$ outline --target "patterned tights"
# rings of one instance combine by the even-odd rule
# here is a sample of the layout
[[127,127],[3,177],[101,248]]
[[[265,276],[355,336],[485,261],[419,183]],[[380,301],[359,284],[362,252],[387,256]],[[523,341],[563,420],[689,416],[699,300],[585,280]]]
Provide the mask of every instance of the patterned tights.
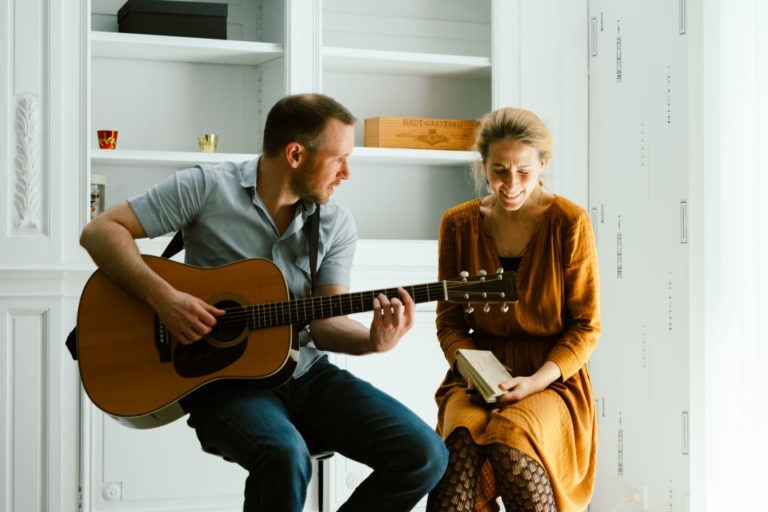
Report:
[[454,431],[446,441],[450,453],[449,464],[444,476],[428,496],[427,512],[472,512],[475,507],[477,479],[481,466],[487,457],[492,464],[499,492],[507,512],[556,512],[552,488],[548,476],[542,467],[533,459],[516,449],[499,444],[480,446],[475,444],[468,430],[461,428]]

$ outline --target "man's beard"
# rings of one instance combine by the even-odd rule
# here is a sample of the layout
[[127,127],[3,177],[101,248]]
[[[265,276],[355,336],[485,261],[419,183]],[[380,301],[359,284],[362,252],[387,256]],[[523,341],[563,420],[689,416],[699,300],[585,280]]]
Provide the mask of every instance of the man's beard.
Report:
[[319,204],[323,204],[327,203],[330,197],[330,193],[326,195],[322,195],[316,190],[317,185],[313,180],[315,163],[313,158],[309,158],[291,177],[290,183],[291,191],[298,197],[304,200],[314,202]]

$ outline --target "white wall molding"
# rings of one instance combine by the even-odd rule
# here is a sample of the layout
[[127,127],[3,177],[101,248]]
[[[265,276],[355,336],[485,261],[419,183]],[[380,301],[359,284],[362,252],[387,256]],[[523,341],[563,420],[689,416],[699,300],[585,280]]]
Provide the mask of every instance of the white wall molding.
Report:
[[41,212],[42,178],[41,173],[42,169],[42,136],[40,98],[37,94],[22,94],[17,97],[16,105],[15,128],[16,144],[14,185],[12,188],[14,192],[14,215],[13,228],[14,234],[43,234],[43,220]]
[[[7,110],[7,165],[0,169],[0,180],[4,185],[3,216],[5,220],[0,236],[0,240],[5,250],[0,253],[0,260],[11,261],[15,258],[41,259],[43,253],[49,248],[47,236],[50,230],[46,216],[49,204],[45,197],[47,175],[45,138],[47,126],[47,83],[49,74],[47,57],[46,0],[24,1],[8,1],[7,52],[3,74],[8,77],[3,99]],[[34,255],[24,254],[23,247],[35,247]]]
[[73,324],[77,298],[91,269],[78,251],[79,213],[85,213],[83,191],[81,149],[80,67],[82,48],[80,31],[83,0],[11,0],[0,2],[0,161],[0,359],[0,511],[69,512],[78,509],[79,457],[79,393],[76,367],[64,347],[65,334]]
[[82,16],[87,0],[8,0],[0,10],[0,26],[2,41],[0,48],[0,113],[4,122],[0,127],[0,180],[2,195],[0,204],[0,264],[18,262],[47,265],[61,261],[84,261],[85,253],[79,249],[77,238],[85,217],[84,189],[86,185],[85,146],[82,142],[84,117],[82,88],[83,80],[82,63],[84,59],[80,27],[87,21]]
[[10,211],[9,205],[13,204],[10,186],[10,179],[7,173],[12,167],[13,160],[12,143],[12,128],[13,110],[11,94],[12,88],[12,83],[11,79],[13,75],[11,70],[12,56],[12,37],[13,31],[11,2],[5,1],[0,4],[0,185],[0,191],[3,191],[0,202],[0,240],[5,238],[10,222],[8,218]]
[[7,511],[26,510],[33,511],[44,510],[46,498],[45,468],[47,464],[43,430],[44,422],[45,339],[49,321],[48,311],[30,306],[29,308],[18,307],[5,309],[2,328],[6,335],[7,343],[2,347],[3,359],[9,363],[7,369],[4,415],[4,439],[12,441],[8,456],[4,458],[3,470],[7,487]]
[[[40,243],[36,240],[46,237],[49,228],[45,216],[48,201],[44,197],[46,173],[45,159],[47,151],[44,142],[48,111],[47,106],[48,81],[49,75],[48,56],[47,0],[12,0],[10,4],[11,24],[9,32],[10,53],[6,70],[9,74],[9,96],[5,100],[12,104],[13,114],[12,142],[9,148],[13,156],[12,163],[4,180],[8,187],[6,236],[13,240],[14,245],[34,240],[32,244]],[[26,241],[21,243],[16,237]]]
[[0,299],[17,297],[43,299],[53,299],[58,300],[62,298],[75,299],[79,297],[85,282],[95,268],[90,266],[72,267],[15,266],[0,267]]
[[77,419],[79,414],[77,368],[64,347],[63,325],[70,327],[73,319],[61,314],[65,306],[74,304],[74,299],[56,299],[0,295],[0,358],[3,362],[0,385],[0,509],[9,511],[54,512],[76,511],[78,498],[78,436]]

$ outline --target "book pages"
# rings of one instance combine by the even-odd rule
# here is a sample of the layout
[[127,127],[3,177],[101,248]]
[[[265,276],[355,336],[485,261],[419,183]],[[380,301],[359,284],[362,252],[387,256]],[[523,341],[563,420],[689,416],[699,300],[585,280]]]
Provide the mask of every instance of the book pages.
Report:
[[458,368],[465,377],[471,380],[474,385],[483,397],[487,403],[494,403],[504,392],[498,387],[501,382],[511,379],[511,375],[491,351],[485,350],[458,349],[456,359]]

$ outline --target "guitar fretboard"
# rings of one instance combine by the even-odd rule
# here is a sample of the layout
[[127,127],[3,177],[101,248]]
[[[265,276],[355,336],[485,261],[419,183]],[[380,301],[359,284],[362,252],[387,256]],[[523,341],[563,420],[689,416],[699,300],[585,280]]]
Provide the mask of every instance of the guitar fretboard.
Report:
[[[314,320],[369,311],[373,310],[373,299],[382,293],[390,299],[399,297],[396,287],[386,289],[374,290],[329,296],[319,296],[288,301],[253,305],[245,308],[249,319],[249,329],[256,329],[291,324],[303,326]],[[421,303],[445,299],[445,282],[436,282],[427,284],[402,287],[411,295],[415,303]]]

